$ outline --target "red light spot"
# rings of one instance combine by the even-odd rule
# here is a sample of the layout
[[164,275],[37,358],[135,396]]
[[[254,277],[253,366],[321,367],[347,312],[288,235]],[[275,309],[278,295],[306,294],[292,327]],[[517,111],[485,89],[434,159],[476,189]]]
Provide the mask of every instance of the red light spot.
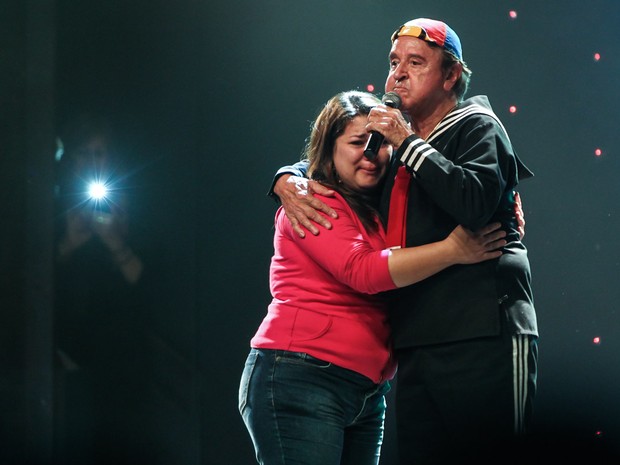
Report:
[[601,338],[597,336],[593,338],[593,344],[598,345],[600,345],[601,341]]
[[595,432],[595,437],[600,438],[603,436],[603,432],[600,430],[599,430]]
[[514,105],[510,106],[509,109],[510,113],[516,113],[517,111],[517,107]]
[[598,53],[594,53],[594,59],[595,61],[599,61],[601,58],[601,57],[600,53],[596,52]]
[[600,148],[596,148],[598,149],[595,149],[595,156],[600,157],[602,154],[602,150]]
[[509,13],[509,15],[511,19],[515,19],[517,18],[517,14],[516,10],[510,10]]
[[368,84],[366,87],[367,91],[370,92],[374,92],[375,88],[376,87],[372,84]]

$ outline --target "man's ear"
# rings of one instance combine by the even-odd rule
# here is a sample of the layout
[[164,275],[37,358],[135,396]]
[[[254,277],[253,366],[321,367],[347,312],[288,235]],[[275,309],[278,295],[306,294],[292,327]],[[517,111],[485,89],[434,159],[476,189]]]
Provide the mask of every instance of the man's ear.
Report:
[[454,63],[447,72],[445,78],[443,87],[445,91],[451,91],[461,77],[463,70],[462,63]]

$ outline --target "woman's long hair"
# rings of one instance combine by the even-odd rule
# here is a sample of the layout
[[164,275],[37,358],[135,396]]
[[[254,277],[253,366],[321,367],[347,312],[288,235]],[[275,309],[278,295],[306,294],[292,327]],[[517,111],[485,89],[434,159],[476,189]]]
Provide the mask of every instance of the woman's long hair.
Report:
[[360,191],[349,188],[340,180],[335,168],[333,157],[336,139],[344,132],[348,124],[356,117],[362,115],[368,115],[371,109],[381,102],[377,97],[369,93],[354,90],[340,93],[330,99],[325,105],[315,120],[311,128],[311,132],[306,144],[303,157],[309,161],[308,176],[335,190],[342,195],[360,219],[365,228],[369,231],[375,231],[379,228],[376,224],[379,187],[366,191]]

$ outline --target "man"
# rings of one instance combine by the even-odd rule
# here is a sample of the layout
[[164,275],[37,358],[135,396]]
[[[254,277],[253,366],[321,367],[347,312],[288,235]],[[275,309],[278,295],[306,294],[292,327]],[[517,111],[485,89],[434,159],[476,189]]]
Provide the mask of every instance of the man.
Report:
[[[474,265],[452,267],[422,282],[391,294],[390,315],[396,356],[399,363],[396,392],[396,409],[398,444],[401,464],[466,463],[470,459],[483,460],[524,432],[530,420],[536,386],[537,340],[538,335],[527,252],[519,237],[514,190],[519,180],[533,175],[517,158],[505,129],[483,95],[463,101],[471,73],[463,60],[461,44],[457,34],[443,22],[419,17],[408,22],[394,32],[389,56],[390,64],[385,91],[398,93],[402,101],[400,110],[383,105],[371,110],[366,130],[380,133],[397,149],[385,186],[380,208],[383,219],[388,222],[387,235],[397,240],[389,246],[413,246],[443,239],[458,223],[475,230],[492,221],[501,221],[508,234],[508,242],[500,259]],[[311,219],[321,216],[320,224],[326,224],[326,218],[308,210],[309,206],[328,212],[310,192],[305,198],[312,204],[303,204],[296,189],[299,179],[279,176],[272,191],[279,197],[298,233],[303,234],[301,224],[316,233],[316,226],[310,224]],[[394,212],[388,209],[402,203],[391,198],[396,173],[408,185],[404,204],[406,209],[405,230],[395,230],[391,221]],[[278,171],[303,175],[303,164]],[[324,192],[319,184],[309,183],[316,192]]]

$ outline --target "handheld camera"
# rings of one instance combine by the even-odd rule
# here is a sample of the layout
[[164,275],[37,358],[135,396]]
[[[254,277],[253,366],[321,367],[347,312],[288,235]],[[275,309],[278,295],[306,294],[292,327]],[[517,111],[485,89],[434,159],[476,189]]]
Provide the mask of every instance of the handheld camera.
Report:
[[93,207],[93,218],[100,223],[110,223],[112,212],[110,207],[109,190],[105,183],[98,181],[94,181],[89,184],[87,192],[90,201]]

